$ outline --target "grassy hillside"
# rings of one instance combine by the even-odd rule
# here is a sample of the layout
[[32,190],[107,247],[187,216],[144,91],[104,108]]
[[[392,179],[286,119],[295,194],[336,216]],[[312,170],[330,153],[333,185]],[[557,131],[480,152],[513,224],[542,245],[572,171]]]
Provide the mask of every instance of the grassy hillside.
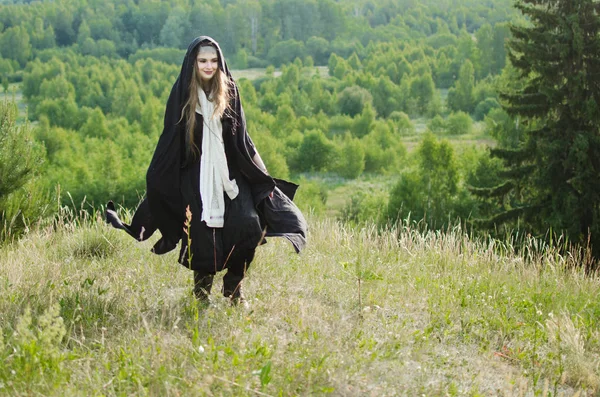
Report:
[[152,241],[141,244],[93,219],[34,231],[17,243],[0,248],[0,395],[259,395],[429,396],[534,395],[595,395],[600,389],[600,287],[597,280],[570,268],[582,259],[529,243],[522,256],[515,254],[512,245],[472,242],[458,230],[423,234],[407,226],[379,234],[369,229],[353,230],[328,220],[311,219],[309,247],[299,256],[283,241],[273,239],[261,247],[244,286],[252,309],[232,308],[218,293],[218,282],[210,307],[198,307],[191,295],[191,272],[176,264],[176,252],[157,257],[149,252]]

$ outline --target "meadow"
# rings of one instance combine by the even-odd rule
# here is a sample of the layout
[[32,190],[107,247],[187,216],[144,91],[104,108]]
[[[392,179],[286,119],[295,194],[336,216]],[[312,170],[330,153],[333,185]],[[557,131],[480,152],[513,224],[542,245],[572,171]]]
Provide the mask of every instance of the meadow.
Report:
[[510,242],[473,241],[458,227],[442,232],[423,232],[409,222],[382,232],[371,226],[352,228],[328,218],[310,217],[309,246],[298,256],[284,240],[271,239],[260,248],[243,286],[251,308],[233,307],[219,295],[220,281],[215,285],[210,306],[201,306],[193,299],[191,272],[176,263],[175,252],[159,257],[148,252],[155,239],[141,244],[104,224],[100,212],[91,217],[62,207],[59,222],[34,228],[22,239],[0,249],[0,395],[74,396],[79,395],[187,395],[275,396],[280,395],[387,396],[594,396],[600,389],[600,289],[597,276],[585,275],[579,266],[586,258],[529,239],[518,253]]

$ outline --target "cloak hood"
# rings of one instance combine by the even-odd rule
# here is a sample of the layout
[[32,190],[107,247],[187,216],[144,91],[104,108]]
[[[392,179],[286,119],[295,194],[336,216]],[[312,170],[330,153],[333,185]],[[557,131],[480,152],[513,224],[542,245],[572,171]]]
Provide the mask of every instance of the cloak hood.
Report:
[[196,63],[196,57],[198,50],[201,45],[211,45],[217,49],[219,69],[229,77],[229,80],[233,82],[233,78],[229,70],[221,49],[219,45],[215,40],[208,36],[201,36],[194,39],[189,45],[183,61],[179,76],[174,85],[178,87],[177,94],[177,102],[180,107],[179,112],[180,115],[187,97],[189,84],[193,76],[193,69]]

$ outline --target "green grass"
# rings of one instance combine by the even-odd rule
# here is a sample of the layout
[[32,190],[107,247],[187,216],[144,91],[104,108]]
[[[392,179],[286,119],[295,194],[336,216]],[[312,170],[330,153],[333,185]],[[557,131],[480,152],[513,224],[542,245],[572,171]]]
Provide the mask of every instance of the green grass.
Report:
[[299,256],[282,240],[272,239],[260,248],[243,287],[252,307],[249,311],[229,305],[219,294],[218,280],[210,307],[199,307],[191,295],[191,272],[176,263],[176,252],[159,257],[148,252],[153,242],[137,243],[125,234],[90,219],[33,231],[19,241],[0,248],[0,395],[234,395],[346,395],[467,396],[508,395],[595,395],[600,389],[600,287],[597,278],[587,277],[574,266],[580,259],[576,254],[562,255],[531,240],[525,255],[516,254],[510,244],[472,242],[458,228],[444,233],[421,233],[408,226],[379,233],[374,228],[352,229],[330,220],[310,219],[310,240],[307,249]]
[[[475,146],[481,148],[494,147],[496,144],[495,140],[485,132],[485,124],[482,122],[474,122],[473,127],[473,132],[469,134],[456,135],[444,134],[440,134],[436,135],[438,139],[445,139],[456,148],[467,146]],[[411,135],[402,136],[402,141],[408,152],[412,152],[423,139],[423,134],[426,132],[428,119],[423,118],[413,119],[412,121],[415,127],[415,133]]]

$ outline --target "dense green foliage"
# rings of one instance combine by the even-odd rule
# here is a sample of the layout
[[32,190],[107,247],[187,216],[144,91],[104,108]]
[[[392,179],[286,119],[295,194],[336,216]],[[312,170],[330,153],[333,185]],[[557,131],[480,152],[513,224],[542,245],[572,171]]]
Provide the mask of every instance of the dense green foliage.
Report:
[[[275,77],[271,68],[266,76],[253,81],[239,81],[250,131],[273,175],[286,178],[299,173],[327,172],[354,179],[365,173],[398,174],[407,153],[401,138],[416,133],[411,116],[447,116],[439,90],[455,85],[452,76],[466,60],[471,67],[470,84],[467,88],[457,80],[457,92],[468,95],[472,104],[496,99],[489,79],[474,80],[498,72],[491,67],[481,69],[480,56],[491,47],[479,48],[468,32],[494,28],[488,22],[496,20],[499,27],[511,10],[500,0],[495,16],[490,19],[490,9],[471,6],[466,0],[471,16],[449,14],[443,18],[436,3],[418,5],[423,12],[415,14],[414,3],[400,7],[391,2],[380,7],[386,11],[386,21],[373,22],[378,10],[367,2],[349,7],[327,0],[316,2],[281,3],[272,1],[258,2],[202,3],[202,6],[119,3],[84,5],[74,1],[4,6],[2,40],[12,49],[10,30],[19,26],[27,30],[35,24],[39,36],[53,35],[54,39],[29,43],[34,52],[26,56],[4,51],[8,80],[22,79],[22,92],[29,106],[29,117],[39,121],[35,136],[46,145],[46,183],[49,190],[60,184],[63,194],[69,193],[75,203],[87,202],[96,207],[110,197],[132,208],[144,193],[143,176],[161,127],[161,116],[168,92],[175,78],[186,42],[195,34],[187,22],[212,16],[247,21],[249,25],[238,24],[235,36],[221,37],[225,31],[208,28],[208,33],[220,40],[233,67],[255,60],[281,66],[281,77]],[[470,134],[471,118],[463,113],[462,119],[452,116],[445,120],[442,134]],[[242,38],[252,37],[238,30],[249,28],[257,23],[256,40],[245,44]],[[302,32],[306,20],[316,23],[329,18],[329,24]],[[328,64],[329,77],[322,76],[314,70],[314,64]],[[291,21],[280,16],[283,11],[300,19]],[[391,35],[406,37],[401,41],[390,41]]]
[[[127,207],[134,207],[144,193],[144,173],[161,129],[161,115],[187,43],[197,34],[209,34],[220,42],[232,68],[266,67],[266,74],[252,80],[238,79],[250,131],[272,175],[291,179],[318,174],[353,179],[366,175],[388,175],[388,197],[356,195],[346,211],[346,218],[360,221],[373,210],[356,211],[357,205],[377,206],[376,217],[383,225],[408,217],[440,229],[455,221],[492,216],[492,222],[500,220],[513,209],[537,206],[536,199],[558,187],[540,188],[547,180],[526,184],[529,193],[510,194],[514,184],[501,182],[498,162],[490,160],[485,152],[452,143],[485,133],[500,145],[492,153],[523,152],[524,144],[535,140],[523,137],[524,129],[547,128],[549,111],[533,115],[514,105],[543,88],[536,76],[527,83],[522,79],[528,58],[515,55],[529,50],[517,45],[530,28],[514,28],[512,63],[507,68],[505,44],[520,17],[508,0],[414,1],[372,1],[294,0],[212,1],[158,3],[150,1],[83,2],[78,0],[30,3],[11,2],[0,6],[0,68],[5,91],[10,82],[19,82],[28,107],[28,117],[36,122],[35,137],[45,146],[44,185],[48,192],[59,186],[63,198],[97,207],[111,197]],[[576,187],[594,185],[593,172],[573,185],[575,172],[561,174],[540,166],[566,183],[563,198],[548,201],[559,213],[564,205],[572,209],[558,215],[550,211],[556,230],[568,230],[572,239],[595,223],[582,220],[598,208],[581,209],[575,202],[594,203],[596,190]],[[594,142],[578,139],[569,167],[591,170],[595,165],[579,155]],[[490,199],[474,200],[469,191],[484,192],[497,184],[496,192],[510,195],[499,204]],[[540,236],[546,227],[532,218],[524,218]],[[305,200],[315,211],[323,213],[322,200]],[[587,126],[575,123],[571,127],[574,140]],[[497,95],[501,90],[513,105],[507,107]],[[558,152],[551,158],[560,161],[566,157]],[[570,225],[569,219],[580,219],[579,226]],[[530,69],[543,76],[548,70]],[[594,109],[590,102],[579,109]],[[536,165],[545,164],[539,155]],[[516,115],[527,116],[523,123]]]
[[554,233],[565,234],[570,241],[592,245],[597,253],[600,246],[600,118],[598,107],[600,100],[600,86],[597,78],[600,71],[600,4],[591,0],[553,1],[520,0],[516,6],[531,19],[531,24],[512,26],[513,38],[509,43],[511,61],[519,75],[520,85],[505,87],[503,95],[506,111],[523,125],[524,130],[520,136],[513,131],[503,145],[493,151],[494,155],[503,160],[506,167],[502,183],[493,188],[478,192],[483,195],[497,198],[500,204],[488,222],[513,227],[519,225],[538,235],[546,235],[549,229]]

